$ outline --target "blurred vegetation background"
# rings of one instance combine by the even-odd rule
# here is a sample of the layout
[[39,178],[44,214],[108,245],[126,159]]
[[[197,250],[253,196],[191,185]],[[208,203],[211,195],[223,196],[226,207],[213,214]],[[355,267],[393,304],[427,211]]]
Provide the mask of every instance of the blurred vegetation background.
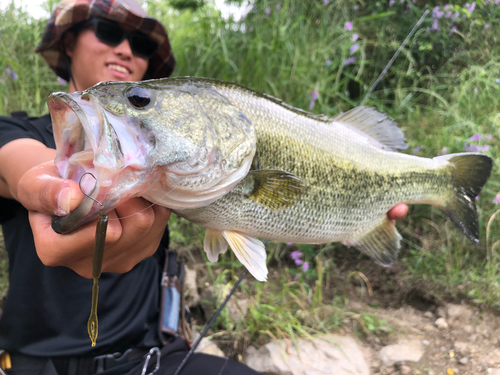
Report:
[[[178,63],[174,76],[204,76],[234,82],[280,98],[290,105],[329,116],[358,106],[424,11],[430,12],[365,103],[389,114],[399,123],[410,144],[407,152],[426,157],[466,151],[479,151],[493,157],[496,163],[490,181],[476,201],[481,223],[481,242],[474,246],[436,209],[426,206],[412,206],[408,218],[397,224],[404,237],[404,248],[398,262],[389,270],[379,267],[357,252],[337,244],[318,246],[272,243],[268,245],[271,281],[263,284],[248,280],[242,291],[253,298],[245,320],[235,322],[223,315],[214,329],[221,335],[231,335],[247,340],[261,340],[265,337],[290,337],[335,329],[343,324],[349,313],[346,286],[357,280],[366,288],[372,287],[382,293],[403,298],[414,293],[429,299],[464,299],[470,303],[496,309],[500,307],[499,221],[495,218],[500,200],[500,180],[498,172],[500,134],[500,0],[485,0],[472,3],[410,0],[371,1],[365,0],[254,0],[248,13],[240,19],[226,18],[207,0],[149,0],[143,2],[149,13],[164,22],[168,29]],[[33,18],[25,10],[12,5],[0,11],[0,114],[6,115],[15,110],[25,110],[34,117],[47,112],[45,100],[50,92],[68,89],[33,51],[41,37],[46,20]],[[187,250],[190,258],[204,261],[202,246],[203,230],[173,216],[171,224],[173,247]],[[228,288],[243,268],[228,251],[219,263],[203,265],[201,284],[206,282]],[[360,333],[386,332],[385,324],[372,317],[357,314],[354,318]],[[6,260],[3,254],[1,287],[4,294],[7,286]],[[58,1],[46,1],[46,9],[51,10]]]

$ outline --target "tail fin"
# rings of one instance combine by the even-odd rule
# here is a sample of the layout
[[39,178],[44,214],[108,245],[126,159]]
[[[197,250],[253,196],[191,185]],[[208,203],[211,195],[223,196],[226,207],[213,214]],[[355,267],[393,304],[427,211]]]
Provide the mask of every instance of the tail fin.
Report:
[[454,194],[446,206],[441,209],[461,231],[474,243],[479,243],[479,227],[475,199],[490,176],[493,164],[493,159],[485,155],[477,153],[460,153],[437,157],[435,160],[445,160],[452,164],[455,168],[453,173],[454,179]]

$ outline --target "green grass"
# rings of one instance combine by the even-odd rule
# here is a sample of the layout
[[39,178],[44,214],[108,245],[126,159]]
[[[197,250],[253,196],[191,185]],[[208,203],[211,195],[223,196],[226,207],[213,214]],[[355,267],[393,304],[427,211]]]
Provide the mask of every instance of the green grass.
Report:
[[[494,173],[477,201],[482,236],[479,245],[471,245],[436,208],[413,206],[407,219],[397,224],[404,237],[404,249],[399,261],[404,271],[395,276],[411,287],[417,288],[436,298],[445,296],[466,297],[470,302],[500,309],[499,219],[493,216],[498,208],[492,201],[500,189],[499,167],[500,121],[500,46],[497,30],[500,23],[500,11],[487,5],[479,5],[471,15],[455,4],[452,10],[460,13],[454,32],[448,19],[439,19],[441,32],[432,32],[432,17],[428,16],[366,103],[387,112],[399,122],[410,144],[408,152],[425,157],[433,157],[441,153],[463,152],[466,146],[490,147],[483,152],[495,159]],[[149,0],[147,8],[168,26],[178,64],[175,75],[205,76],[235,82],[275,96],[296,107],[308,110],[313,90],[319,93],[312,111],[330,116],[359,104],[423,11],[410,1],[403,4],[376,6],[376,2],[332,1],[325,7],[322,2],[256,0],[254,10],[241,22],[222,19],[215,9],[208,7],[193,12],[172,10],[164,2]],[[245,321],[232,322],[224,314],[218,321],[217,331],[241,339],[262,342],[270,337],[296,337],[338,329],[349,318],[359,334],[386,334],[389,328],[375,317],[352,314],[347,310],[345,285],[353,280],[347,275],[360,269],[352,262],[350,271],[343,270],[338,255],[347,250],[339,245],[289,247],[283,244],[269,244],[268,261],[272,276],[267,284],[247,282],[243,292],[251,301]],[[34,115],[46,113],[45,99],[50,92],[67,89],[32,51],[39,40],[45,21],[32,19],[24,12],[11,6],[0,13],[0,114],[23,109]],[[203,259],[203,230],[173,216],[170,224],[173,246],[184,250],[191,261]],[[221,285],[233,283],[242,271],[242,267],[229,252],[216,264],[207,264],[205,281]],[[312,268],[303,273],[289,258],[291,249],[301,250]],[[343,65],[355,43],[359,45],[354,64]],[[11,68],[19,77],[15,80],[4,71]],[[475,134],[484,135],[480,141],[467,140]],[[353,21],[353,30],[345,30],[346,21]],[[337,285],[339,275],[343,275],[344,284]],[[486,228],[491,217],[489,237]]]

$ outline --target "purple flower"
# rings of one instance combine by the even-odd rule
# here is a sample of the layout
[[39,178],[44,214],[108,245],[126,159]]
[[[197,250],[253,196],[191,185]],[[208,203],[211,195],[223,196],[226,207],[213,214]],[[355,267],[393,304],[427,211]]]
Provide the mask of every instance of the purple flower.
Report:
[[323,0],[324,7],[325,5],[326,7],[329,3],[329,0]]
[[444,12],[440,11],[439,6],[435,6],[432,13],[432,17],[437,19],[441,18],[444,14]]
[[271,11],[269,7],[268,7],[265,9],[265,13],[266,15],[270,15]]
[[458,11],[457,13],[456,11],[451,18],[451,21],[454,22],[458,19],[459,15]]
[[356,4],[353,8],[354,10],[358,10],[359,8],[358,4],[357,6]]
[[470,152],[475,152],[479,151],[478,147],[474,145],[469,145],[465,146],[464,150]]
[[355,44],[351,46],[350,49],[350,54],[352,55],[359,49],[359,45],[357,44]]
[[478,87],[474,88],[474,93],[477,94],[478,92],[478,88],[476,88]]
[[315,89],[311,95],[311,100],[309,106],[309,110],[312,110],[318,97],[318,93]]
[[302,269],[304,273],[305,272],[309,269],[309,264],[308,262],[304,262],[302,265]]
[[476,195],[475,200],[479,200],[479,196],[477,196]]
[[493,200],[492,203],[497,204],[499,204],[500,202],[500,194],[499,192]]
[[6,67],[5,72],[8,73],[13,80],[17,80],[18,77],[16,73],[9,68],[7,68]]
[[418,146],[413,149],[413,154],[415,154],[421,150],[421,147],[419,146]]
[[331,62],[331,59],[328,59],[325,63],[325,68],[328,68],[331,64],[332,60]]
[[452,13],[453,12],[449,11],[443,16],[446,18],[450,18],[452,14]]
[[481,134],[477,134],[473,135],[473,136],[469,138],[469,141],[476,141],[481,140],[482,136]]
[[484,152],[488,151],[490,146],[489,145],[485,145],[481,147],[480,151]]
[[343,65],[348,65],[355,62],[356,60],[357,59],[353,56],[351,57],[350,57],[345,60],[344,59]]
[[447,147],[445,147],[441,150],[441,154],[443,155],[447,154]]
[[391,7],[395,4],[395,0],[390,0],[389,3],[390,8]]
[[67,83],[67,81],[62,78],[58,76],[57,79],[58,82],[62,85],[66,85]]
[[485,29],[489,28],[490,24],[485,24],[484,27]]
[[286,246],[291,246],[294,244],[292,242],[288,242],[287,241]]
[[491,140],[492,139],[492,135],[491,134],[487,134],[486,136],[485,134],[485,139],[487,140]]
[[281,8],[281,6],[278,2],[278,4],[276,4],[275,8],[277,8],[275,9],[279,11]]
[[296,261],[296,260],[301,258],[304,255],[301,252],[296,250],[297,251],[292,251],[290,255],[292,259],[292,260]]
[[453,34],[457,29],[457,28],[458,27],[454,26],[450,28],[450,32],[449,35]]
[[358,39],[358,35],[357,33],[353,33],[351,41],[352,40],[354,42],[356,42]]
[[294,276],[294,281],[298,281],[299,279],[299,275],[298,274]]
[[431,26],[432,30],[438,30],[438,23],[437,19],[434,19]]
[[344,29],[348,31],[351,31],[353,29],[353,25],[351,21],[347,21],[345,24]]
[[468,13],[472,13],[474,10],[476,5],[477,4],[473,3],[469,5],[469,3],[466,3],[465,6],[468,12]]

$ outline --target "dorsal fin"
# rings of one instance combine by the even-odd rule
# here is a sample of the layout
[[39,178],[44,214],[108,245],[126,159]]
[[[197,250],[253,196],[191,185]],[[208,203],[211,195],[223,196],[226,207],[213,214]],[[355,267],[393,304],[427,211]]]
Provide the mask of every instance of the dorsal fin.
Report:
[[407,148],[404,135],[395,122],[387,115],[381,112],[377,109],[373,107],[365,107],[361,106],[352,109],[347,112],[338,114],[331,118],[331,121],[341,122],[354,128],[375,140],[379,147],[386,150],[394,151],[403,150]]

